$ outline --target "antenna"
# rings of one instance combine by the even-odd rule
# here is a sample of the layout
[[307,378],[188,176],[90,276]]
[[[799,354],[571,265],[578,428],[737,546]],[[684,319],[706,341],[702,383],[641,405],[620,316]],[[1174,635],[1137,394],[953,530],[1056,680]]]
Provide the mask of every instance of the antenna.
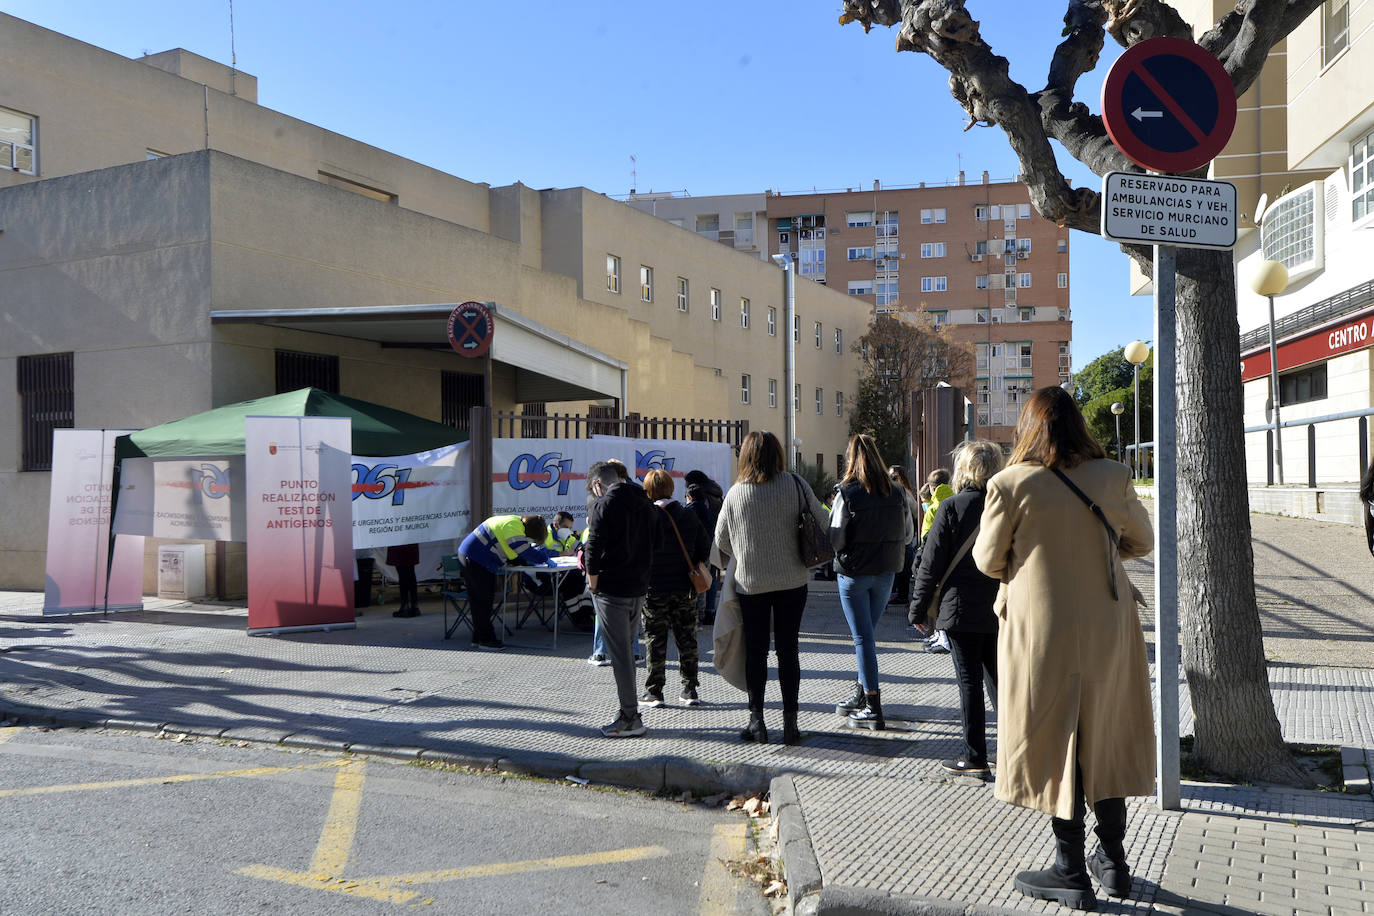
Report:
[[629,156],[631,164],[631,194],[635,194],[637,187],[637,157],[633,154]]
[[236,73],[237,69],[233,9],[233,0],[228,0],[229,18],[231,46],[231,95],[236,95]]

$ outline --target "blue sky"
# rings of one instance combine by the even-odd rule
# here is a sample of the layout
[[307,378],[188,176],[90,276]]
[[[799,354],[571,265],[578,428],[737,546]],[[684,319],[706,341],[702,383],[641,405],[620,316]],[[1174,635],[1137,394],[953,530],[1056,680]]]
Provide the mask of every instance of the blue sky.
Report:
[[[519,181],[536,188],[582,185],[611,195],[629,192],[633,155],[637,189],[712,194],[822,189],[953,180],[961,167],[975,181],[986,168],[994,179],[1014,179],[1019,167],[1000,129],[964,130],[964,113],[949,96],[945,73],[924,55],[894,52],[895,32],[839,25],[837,0],[753,0],[749,3],[592,2],[531,0],[519,5],[487,2],[234,0],[234,43],[239,68],[259,78],[259,103],[456,175],[497,185]],[[229,0],[0,0],[0,10],[129,57],[179,47],[228,64],[231,54]],[[1153,334],[1151,299],[1127,295],[1127,260],[1116,245],[1082,232],[1071,236],[1075,371],[1107,350]],[[1011,60],[1011,75],[1032,90],[1040,88],[1060,32],[1063,4],[968,0],[994,50]],[[1120,50],[1109,41],[1098,69],[1081,80],[1077,97],[1097,113],[1101,81]],[[1076,185],[1100,187],[1100,180],[1059,148],[1059,165]]]

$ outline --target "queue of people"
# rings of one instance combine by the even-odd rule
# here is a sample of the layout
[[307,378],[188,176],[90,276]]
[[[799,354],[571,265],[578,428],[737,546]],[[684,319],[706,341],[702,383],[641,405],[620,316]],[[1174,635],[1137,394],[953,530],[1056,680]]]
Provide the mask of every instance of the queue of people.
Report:
[[[1092,878],[1111,896],[1129,896],[1132,878],[1125,851],[1126,797],[1154,791],[1154,737],[1145,648],[1134,592],[1122,563],[1152,550],[1153,532],[1126,467],[1105,457],[1069,393],[1055,386],[1034,392],[1023,409],[1005,468],[1001,446],[988,441],[966,441],[953,455],[953,476],[941,469],[928,476],[917,503],[899,467],[885,465],[872,436],[856,435],[848,442],[845,471],[827,507],[801,478],[787,471],[782,445],[771,432],[749,432],[740,448],[738,478],[724,492],[700,472],[691,472],[685,506],[674,499],[670,475],[652,470],[641,488],[612,462],[599,462],[589,474],[588,525],[579,546],[607,660],[615,673],[618,717],[601,731],[610,738],[646,734],[640,710],[665,705],[667,639],[671,632],[678,648],[682,704],[700,705],[696,630],[712,578],[700,570],[710,555],[737,603],[748,717],[738,737],[747,742],[769,741],[765,707],[770,646],[776,656],[784,744],[799,744],[800,634],[811,572],[798,547],[798,527],[807,517],[827,518],[841,605],[853,639],[856,673],[853,694],[835,707],[854,728],[885,729],[875,630],[901,572],[909,574],[908,619],[918,635],[938,634],[948,642],[960,699],[961,752],[941,764],[951,774],[990,778],[995,774],[986,736],[986,703],[999,714],[995,797],[1048,814],[1057,854],[1050,868],[1017,874],[1013,885],[1024,894],[1086,910],[1096,906]],[[554,537],[539,516],[490,518],[464,540],[460,553],[473,600],[474,644],[499,648],[490,623],[491,565],[508,561],[545,562],[539,551],[567,550],[570,519],[557,518]],[[642,619],[648,643],[648,670],[642,695],[636,695],[635,628]],[[1093,808],[1098,847],[1086,855],[1086,808]]]

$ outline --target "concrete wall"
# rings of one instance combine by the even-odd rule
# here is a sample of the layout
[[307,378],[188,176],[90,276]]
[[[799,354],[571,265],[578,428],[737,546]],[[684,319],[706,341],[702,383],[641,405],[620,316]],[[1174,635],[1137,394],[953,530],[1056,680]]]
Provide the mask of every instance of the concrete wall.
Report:
[[1291,33],[1287,41],[1287,109],[1289,142],[1288,159],[1290,168],[1327,170],[1341,167],[1349,159],[1349,142],[1359,134],[1370,129],[1374,111],[1374,86],[1369,79],[1370,63],[1374,53],[1374,0],[1351,0],[1348,4],[1349,44],[1346,50],[1331,61],[1323,61],[1323,11],[1319,8]]

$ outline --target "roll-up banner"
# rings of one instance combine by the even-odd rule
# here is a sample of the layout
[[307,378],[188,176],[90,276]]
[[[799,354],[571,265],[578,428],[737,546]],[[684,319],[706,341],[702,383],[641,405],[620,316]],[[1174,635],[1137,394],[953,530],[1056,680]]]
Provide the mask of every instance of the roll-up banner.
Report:
[[173,459],[140,457],[124,459],[121,465],[121,490],[114,525],[117,534],[131,533],[162,538],[242,541],[246,540],[246,524],[243,456],[219,458]]
[[110,516],[115,439],[131,430],[91,429],[54,429],[43,614],[61,614],[142,608],[143,538],[124,535],[115,538],[113,562],[110,562]]
[[250,635],[355,626],[353,602],[353,571],[351,485],[351,422],[346,418],[298,417],[246,417],[245,422],[245,474],[249,610],[248,631]]

